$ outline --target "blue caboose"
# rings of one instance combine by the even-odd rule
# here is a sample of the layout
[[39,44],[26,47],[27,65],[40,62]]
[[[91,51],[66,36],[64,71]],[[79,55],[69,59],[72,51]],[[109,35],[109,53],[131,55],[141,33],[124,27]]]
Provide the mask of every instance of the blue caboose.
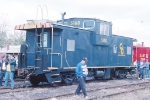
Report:
[[112,33],[112,23],[98,19],[92,18],[72,18],[68,19],[63,19],[56,22],[51,21],[47,20],[28,20],[26,24],[15,26],[15,30],[26,30],[26,44],[21,45],[21,51],[19,57],[19,68],[26,68],[29,72],[30,81],[33,85],[37,85],[40,82],[46,82],[50,83],[59,82],[64,82],[68,84],[72,83],[76,76],[75,73],[75,69],[78,62],[80,62],[83,57],[88,57],[87,67],[88,65],[88,77],[101,78],[106,79],[115,78],[113,77],[125,78],[127,73],[133,74],[135,72],[135,68],[131,66],[132,60],[132,48],[134,39],[132,38],[114,35]]

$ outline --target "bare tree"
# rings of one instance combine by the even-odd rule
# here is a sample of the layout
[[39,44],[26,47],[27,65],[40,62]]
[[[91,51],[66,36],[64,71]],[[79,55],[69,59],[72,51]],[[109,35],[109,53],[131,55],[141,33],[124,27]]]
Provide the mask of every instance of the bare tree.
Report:
[[5,46],[6,44],[7,37],[6,33],[8,32],[8,23],[7,25],[8,21],[6,19],[6,15],[8,14],[3,14],[0,18],[0,46],[1,48]]
[[7,14],[1,14],[0,17],[0,46],[2,49],[5,45],[9,44],[12,45],[20,45],[24,43],[25,43],[25,32],[15,31],[14,35],[13,33],[12,35],[8,30],[9,26],[8,28],[8,20],[6,18]]
[[9,34],[8,44],[9,43],[13,45],[20,45],[24,43],[25,43],[25,39],[26,35],[25,37],[25,32],[21,31],[15,31],[15,33],[13,34]]
[[25,32],[21,31],[20,32],[16,32],[15,35],[14,45],[20,45],[25,43],[26,36]]

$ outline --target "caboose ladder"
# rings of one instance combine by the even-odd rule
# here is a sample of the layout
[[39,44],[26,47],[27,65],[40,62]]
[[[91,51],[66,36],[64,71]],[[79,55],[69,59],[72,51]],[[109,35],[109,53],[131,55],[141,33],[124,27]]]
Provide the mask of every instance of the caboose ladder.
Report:
[[42,27],[42,31],[43,32],[39,33],[38,34],[37,27],[36,25],[35,34],[35,67],[40,68],[42,68],[42,46],[43,48],[42,41],[42,35],[44,31],[43,25]]

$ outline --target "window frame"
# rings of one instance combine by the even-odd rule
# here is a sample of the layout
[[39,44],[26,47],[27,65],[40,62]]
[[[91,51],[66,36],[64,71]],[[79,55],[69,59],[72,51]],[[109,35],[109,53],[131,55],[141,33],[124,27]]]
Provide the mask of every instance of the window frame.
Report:
[[[86,29],[91,29],[95,28],[95,21],[93,20],[84,20],[83,23],[83,28]],[[94,26],[91,28],[86,28],[84,27],[84,23],[88,21],[93,21],[94,22]]]
[[[39,39],[40,43],[40,47],[44,46],[42,47],[45,48],[47,48],[48,47],[48,32],[44,32],[42,37],[41,35],[40,37],[40,41]],[[45,47],[44,44],[44,34],[45,34],[47,35],[46,39],[47,37],[47,45]],[[42,34],[41,32],[40,34]],[[42,41],[43,39],[43,43]]]
[[[110,36],[110,28],[109,30],[110,26],[110,25],[106,23],[100,23],[100,29],[99,27],[100,33],[98,34],[106,36]],[[102,27],[101,29],[101,27],[103,26],[103,35],[101,32]],[[106,33],[107,31],[107,35]]]
[[115,45],[113,45],[113,53],[117,53],[117,46]]

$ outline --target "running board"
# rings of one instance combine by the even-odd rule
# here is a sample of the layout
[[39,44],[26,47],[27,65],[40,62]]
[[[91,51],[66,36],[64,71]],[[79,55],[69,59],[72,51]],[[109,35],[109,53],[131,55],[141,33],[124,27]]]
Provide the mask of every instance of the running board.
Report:
[[55,67],[46,67],[50,70],[57,70],[59,68]]
[[31,66],[27,66],[27,68],[34,69],[40,69],[40,67]]

